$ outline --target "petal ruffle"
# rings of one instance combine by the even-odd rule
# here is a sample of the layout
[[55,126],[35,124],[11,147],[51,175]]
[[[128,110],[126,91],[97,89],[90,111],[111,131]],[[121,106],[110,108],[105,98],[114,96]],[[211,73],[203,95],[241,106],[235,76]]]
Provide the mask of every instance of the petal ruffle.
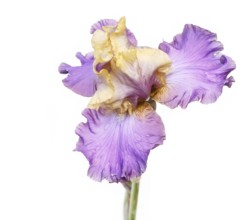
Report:
[[165,136],[164,126],[161,119],[149,104],[145,103],[131,115],[123,114],[119,114],[100,109],[98,111],[90,109],[84,109],[83,114],[87,119],[87,123],[82,123],[77,126],[76,133],[80,136],[76,150],[82,152],[88,160],[90,164],[88,175],[95,180],[100,181],[104,178],[110,182],[118,182],[124,180],[129,180],[140,176],[145,170],[148,156],[151,149],[163,143]]
[[[91,108],[105,107],[113,109],[120,109],[120,112],[124,113],[127,110],[132,110],[125,107],[131,107],[135,108],[139,102],[142,102],[149,98],[150,93],[152,90],[153,85],[157,84],[159,73],[165,75],[169,70],[171,62],[167,54],[162,51],[157,49],[147,48],[132,48],[119,53],[115,55],[109,65],[105,67],[103,66],[100,72],[99,76],[103,78],[105,77],[109,79],[102,81],[106,85],[97,89],[97,91],[90,101],[89,106]],[[166,84],[164,80],[163,85]]]
[[235,64],[231,58],[220,54],[219,51],[223,50],[223,46],[220,42],[216,41],[216,34],[212,33],[209,31],[193,25],[185,25],[183,32],[175,37],[172,43],[162,42],[159,46],[159,48],[168,54],[172,61],[171,71],[166,75],[166,86],[158,91],[153,98],[158,101],[172,108],[176,108],[179,104],[182,108],[186,108],[189,103],[193,101],[200,101],[203,103],[211,103],[217,100],[217,98],[221,95],[223,86],[225,85],[230,87],[234,79],[231,77],[227,78],[228,74],[235,68]]
[[[103,19],[101,20],[96,23],[92,25],[90,32],[92,34],[97,30],[104,30],[103,27],[108,26],[117,26],[118,22],[116,20],[112,19]],[[134,46],[138,45],[137,44],[137,40],[133,33],[127,28],[126,27],[126,31],[127,37],[130,43]]]
[[93,96],[96,90],[96,81],[97,77],[95,73],[93,71],[93,64],[94,60],[93,55],[94,54],[90,53],[85,56],[84,57],[81,53],[77,53],[76,56],[80,61],[81,62],[81,66],[79,66],[73,67],[67,64],[63,63],[59,66],[59,72],[63,74],[68,74],[67,78],[63,79],[63,82],[66,87],[70,89],[76,93],[81,95],[84,96],[89,97]]
[[119,20],[119,22],[114,26],[104,26],[100,29],[95,30],[92,37],[91,42],[94,49],[94,55],[95,59],[94,64],[95,68],[99,63],[106,63],[110,61],[113,57],[113,56],[119,52],[123,51],[132,47],[131,43],[129,42],[128,37],[126,33],[126,21],[124,17]]
[[170,60],[166,53],[158,49],[146,48],[139,48],[135,47],[129,43],[126,31],[126,22],[123,16],[115,26],[104,26],[109,23],[112,24],[113,20],[102,20],[93,26],[93,30],[92,45],[94,49],[94,70],[99,77],[100,84],[98,83],[97,91],[90,101],[89,106],[91,108],[97,108],[101,107],[106,108],[110,108],[113,110],[118,110],[118,112],[123,113],[127,111],[131,112],[139,103],[145,101],[149,96],[153,85],[160,84],[164,85],[164,80],[157,80],[156,74],[162,73],[166,74],[170,66]]

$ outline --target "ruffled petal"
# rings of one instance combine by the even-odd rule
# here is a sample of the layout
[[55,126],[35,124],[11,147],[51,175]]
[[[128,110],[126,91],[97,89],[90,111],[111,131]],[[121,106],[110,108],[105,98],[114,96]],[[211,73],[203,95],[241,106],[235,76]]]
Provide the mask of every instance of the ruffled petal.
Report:
[[[147,48],[131,48],[133,49],[126,50],[115,55],[109,66],[103,67],[99,75],[103,78],[105,77],[109,79],[101,82],[107,83],[99,89],[97,91],[90,101],[89,106],[90,108],[107,107],[113,109],[120,109],[120,112],[124,113],[127,110],[132,110],[125,107],[134,108],[137,106],[139,102],[145,101],[149,96],[153,86],[158,82],[165,86],[165,81],[161,82],[158,78],[158,76],[161,72],[164,76],[168,72],[171,63],[169,57],[162,51],[157,49]],[[102,93],[106,94],[106,91],[108,95],[101,96]]]
[[132,46],[129,41],[126,32],[126,21],[124,17],[119,20],[119,21],[116,26],[104,26],[100,29],[96,30],[93,34],[91,42],[94,49],[94,58],[95,56],[94,67],[95,67],[100,63],[105,63],[110,61],[116,53],[123,51],[130,48]]
[[[106,26],[110,26],[114,27],[117,26],[118,22],[116,20],[112,19],[103,19],[101,20],[96,23],[92,25],[90,32],[92,34],[97,30],[104,30],[104,28],[102,28]],[[138,45],[137,44],[137,40],[133,33],[127,28],[126,27],[126,31],[127,37],[130,43],[134,46]]]
[[84,96],[89,97],[93,96],[96,90],[96,85],[97,75],[94,73],[93,68],[93,64],[94,60],[93,55],[94,54],[90,53],[85,56],[84,57],[81,53],[77,53],[76,56],[80,61],[81,62],[81,66],[79,66],[73,67],[67,64],[63,63],[59,66],[59,72],[63,74],[68,74],[67,78],[63,79],[63,82],[66,87],[70,89],[76,93],[81,95]]
[[171,71],[166,75],[166,86],[160,89],[154,94],[153,98],[158,101],[172,108],[176,108],[179,104],[182,108],[186,108],[189,103],[193,101],[200,101],[203,103],[211,103],[217,100],[217,98],[221,95],[223,86],[225,85],[230,87],[234,79],[231,77],[227,78],[229,73],[235,68],[235,63],[231,58],[220,54],[219,51],[223,50],[223,46],[220,42],[216,41],[216,34],[212,33],[209,31],[193,25],[185,25],[183,32],[175,37],[171,44],[164,42],[159,45],[159,48],[168,54],[172,61]]
[[80,137],[75,150],[82,152],[88,160],[90,164],[88,175],[95,180],[98,181],[105,179],[111,182],[118,182],[124,180],[130,180],[140,176],[145,170],[148,156],[151,149],[163,143],[165,136],[164,126],[161,119],[149,104],[145,103],[131,115],[124,114],[124,115],[119,114],[100,109],[98,111],[90,109],[84,109],[83,114],[87,119],[87,123],[82,123],[78,125],[76,132]]
[[97,30],[103,30],[103,27],[106,26],[115,26],[117,25],[117,21],[113,19],[103,19],[99,21],[92,25],[91,28],[90,33],[92,34]]

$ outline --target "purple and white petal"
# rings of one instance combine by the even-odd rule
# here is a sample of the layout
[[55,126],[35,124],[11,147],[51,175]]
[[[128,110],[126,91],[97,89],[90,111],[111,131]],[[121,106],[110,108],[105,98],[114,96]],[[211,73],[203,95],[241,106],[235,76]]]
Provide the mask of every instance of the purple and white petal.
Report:
[[162,89],[160,93],[158,93],[154,99],[172,108],[176,108],[179,104],[182,108],[186,108],[189,103],[193,101],[201,101],[201,103],[211,103],[217,100],[217,98],[221,95],[224,84],[229,87],[234,81],[233,77],[228,77],[228,74],[235,69],[235,64],[232,59],[219,53],[219,52],[223,50],[223,45],[218,41],[216,41],[216,34],[194,25],[185,25],[183,32],[175,37],[172,43],[162,42],[159,46],[159,48],[168,54],[172,61],[171,69],[166,76],[166,88]]
[[112,19],[103,19],[99,21],[92,25],[91,28],[90,33],[92,34],[97,30],[103,30],[103,27],[106,26],[116,26],[118,22],[116,20]]
[[93,70],[93,64],[94,60],[92,52],[84,56],[80,53],[77,53],[76,56],[80,61],[81,62],[81,66],[77,66],[73,67],[67,64],[63,63],[59,66],[59,72],[63,74],[68,74],[67,78],[63,79],[63,83],[66,87],[70,89],[76,93],[83,96],[89,97],[93,96],[96,90],[96,83],[97,77]]
[[[92,34],[97,30],[103,30],[103,27],[106,26],[117,26],[118,22],[116,20],[112,19],[103,19],[99,21],[91,26],[91,28],[90,33]],[[137,46],[137,40],[134,34],[128,29],[126,29],[126,33],[129,43],[133,45],[133,46]]]
[[135,111],[132,115],[124,114],[119,114],[101,109],[97,110],[85,109],[82,114],[87,118],[87,122],[79,124],[76,131],[80,138],[77,144],[76,151],[82,152],[88,160],[90,164],[88,175],[95,180],[100,181],[104,179],[108,180],[110,182],[116,182],[133,179],[140,176],[145,171],[148,157],[150,150],[163,143],[165,136],[164,126],[161,119],[150,105],[146,104]]

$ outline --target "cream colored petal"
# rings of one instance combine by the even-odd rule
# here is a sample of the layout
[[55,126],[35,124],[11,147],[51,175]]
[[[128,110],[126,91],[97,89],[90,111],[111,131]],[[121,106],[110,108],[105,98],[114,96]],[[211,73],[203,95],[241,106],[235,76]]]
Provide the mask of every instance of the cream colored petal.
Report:
[[100,63],[107,62],[111,60],[113,56],[111,42],[110,44],[109,34],[101,30],[98,30],[94,32],[91,42],[94,49],[94,53],[95,61],[96,63]]
[[141,66],[142,70],[142,75],[144,76],[148,76],[153,73],[152,72],[156,71],[165,73],[166,74],[169,70],[171,65],[171,61],[168,55],[162,51],[157,49],[147,48],[143,49],[138,49],[137,54],[139,65]]
[[125,50],[126,50],[131,47],[131,46],[128,39],[126,31],[126,22],[125,17],[122,17],[119,21],[117,26],[115,30],[115,31],[110,34],[110,38],[113,52],[116,54]]
[[90,107],[106,106],[113,109],[120,109],[120,112],[130,111],[137,106],[139,102],[142,102],[149,98],[151,94],[153,85],[158,85],[156,91],[165,85],[165,75],[169,68],[171,63],[169,57],[163,52],[157,49],[145,48],[138,48],[136,49],[131,49],[121,52],[112,59],[110,63],[111,71],[109,72],[105,69],[100,72],[101,77],[106,80],[101,82],[106,83],[100,87],[90,102]]
[[97,89],[94,95],[91,99],[88,105],[89,108],[99,108],[100,106],[104,106],[105,104],[110,102],[110,101],[114,95],[114,86],[113,86],[110,74],[107,70],[103,69],[100,73],[97,84]]
[[121,71],[130,77],[135,81],[139,83],[138,90],[140,91],[135,91],[138,95],[143,94],[147,94],[147,97],[151,97],[155,99],[159,97],[165,92],[166,88],[166,83],[165,79],[171,65],[171,61],[167,54],[162,51],[157,49],[147,48],[138,48],[136,49],[132,49],[119,54],[116,65]]
[[[129,43],[126,32],[125,17],[121,18],[116,26],[104,26],[102,30],[95,31],[92,39],[92,43],[94,50],[95,61],[94,62],[94,71],[98,74],[100,81],[97,85],[97,89],[88,106],[92,108],[105,107],[120,111],[121,113],[127,111],[131,112],[139,105],[137,104],[143,102],[152,95],[156,95],[156,92],[165,86],[165,76],[169,69],[171,64],[171,62],[167,54],[158,49],[146,48],[135,48]],[[96,69],[97,64],[104,65],[103,69],[97,73]],[[152,91],[154,87],[156,91]]]
[[121,52],[116,58],[116,66],[123,72],[132,78],[136,80],[140,79],[138,80],[148,79],[156,72],[162,72],[165,74],[168,72],[171,64],[171,61],[167,54],[162,51],[158,49],[148,48],[137,48]]
[[123,18],[125,17],[121,18],[116,26],[105,26],[104,25],[103,30],[98,30],[94,32],[91,42],[94,49],[95,64],[107,62],[111,60],[113,56],[124,50],[128,49],[131,46],[128,39],[126,31],[125,18]]

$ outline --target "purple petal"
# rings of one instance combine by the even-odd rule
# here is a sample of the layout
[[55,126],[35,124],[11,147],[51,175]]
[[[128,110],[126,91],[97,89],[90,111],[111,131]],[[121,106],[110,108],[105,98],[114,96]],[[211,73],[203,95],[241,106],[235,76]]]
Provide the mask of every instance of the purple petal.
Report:
[[63,63],[59,66],[59,72],[63,74],[68,74],[67,78],[63,79],[63,82],[66,87],[70,89],[76,93],[81,95],[84,96],[89,97],[93,96],[96,90],[96,81],[97,77],[95,73],[93,71],[93,63],[94,59],[92,53],[90,53],[85,56],[84,57],[81,53],[77,53],[76,56],[80,61],[81,62],[81,66],[79,66],[73,67],[67,64]]
[[137,40],[133,33],[128,29],[126,29],[126,33],[129,41],[133,46],[137,46]]
[[84,109],[83,114],[87,119],[87,123],[82,123],[77,126],[76,133],[80,136],[76,150],[82,152],[88,160],[90,164],[88,175],[95,180],[98,181],[105,179],[111,182],[118,182],[124,180],[129,180],[140,176],[145,171],[147,160],[150,150],[159,145],[162,144],[165,137],[164,127],[161,119],[150,105],[146,104],[141,110],[137,110],[133,115],[127,115],[119,114],[100,109],[98,111],[90,109]]
[[[103,27],[106,26],[115,26],[119,23],[116,20],[112,19],[103,19],[99,21],[91,26],[91,27],[90,33],[92,34],[97,30],[103,30]],[[128,29],[126,29],[126,33],[129,41],[133,46],[137,46],[137,40],[133,33]]]
[[159,45],[159,48],[168,54],[172,61],[171,71],[166,75],[166,87],[163,91],[163,94],[158,94],[156,100],[172,108],[176,108],[179,104],[182,108],[186,108],[189,103],[193,101],[200,101],[203,103],[211,103],[217,100],[217,98],[221,95],[223,86],[225,85],[229,87],[234,81],[233,77],[226,78],[230,72],[235,69],[235,62],[229,57],[219,54],[219,51],[223,50],[223,46],[220,42],[216,41],[216,34],[212,33],[209,31],[193,25],[185,25],[183,32],[175,37],[171,44],[164,42]]

